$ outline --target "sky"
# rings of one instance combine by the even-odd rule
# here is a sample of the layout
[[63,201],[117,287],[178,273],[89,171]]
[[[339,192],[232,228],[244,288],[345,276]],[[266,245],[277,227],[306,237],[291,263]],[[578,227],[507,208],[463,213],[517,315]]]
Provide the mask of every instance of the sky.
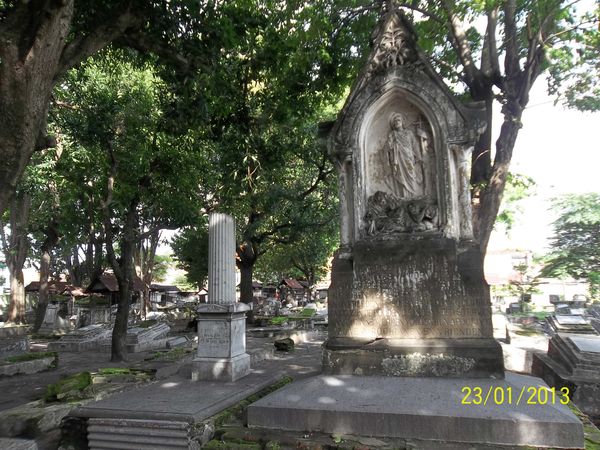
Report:
[[[508,237],[501,233],[494,233],[490,242],[490,249],[515,248],[532,251],[539,254],[544,252],[552,232],[551,222],[556,219],[556,214],[550,210],[550,199],[566,193],[600,192],[600,113],[584,113],[553,105],[553,99],[546,94],[545,80],[539,78],[532,88],[529,105],[524,112],[522,120],[523,124],[514,149],[511,171],[529,176],[536,182],[535,195],[519,203],[523,211],[517,218],[517,223]],[[495,123],[494,128],[497,134],[500,124]]]

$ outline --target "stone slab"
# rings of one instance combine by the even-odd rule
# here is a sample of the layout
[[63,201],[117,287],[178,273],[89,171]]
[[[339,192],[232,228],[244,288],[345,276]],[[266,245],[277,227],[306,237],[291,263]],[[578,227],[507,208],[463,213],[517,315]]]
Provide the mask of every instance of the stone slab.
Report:
[[600,337],[593,337],[573,336],[569,336],[569,338],[578,349],[582,352],[596,353],[600,353]]
[[556,315],[556,321],[561,325],[585,325],[589,323],[588,321],[581,316],[577,315]]
[[72,416],[94,418],[156,420],[165,421],[188,422],[196,422],[204,420],[231,406],[280,380],[283,374],[279,369],[266,374],[262,371],[256,371],[241,379],[234,382],[202,381],[195,382],[190,380],[176,379],[166,380],[123,392],[105,399],[78,407],[71,412]]
[[[504,445],[525,445],[560,448],[584,448],[583,425],[565,405],[528,405],[523,401],[516,405],[518,393],[529,387],[548,387],[543,381],[537,378],[507,373],[505,380],[336,376],[321,375],[294,383],[250,405],[248,409],[248,427],[262,428],[371,436],[407,438],[472,443],[486,443]],[[471,405],[461,404],[465,386],[481,388],[484,393],[498,388],[506,393],[508,388],[513,388],[513,405],[502,404]]]

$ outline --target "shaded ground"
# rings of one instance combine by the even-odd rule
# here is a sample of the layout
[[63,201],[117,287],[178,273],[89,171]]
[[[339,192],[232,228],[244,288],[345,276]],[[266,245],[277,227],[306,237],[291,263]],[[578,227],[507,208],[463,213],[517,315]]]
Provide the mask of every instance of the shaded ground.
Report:
[[[119,367],[134,367],[141,368],[150,367],[152,363],[144,360],[151,357],[154,351],[136,353],[128,355],[128,360],[120,363],[110,362],[110,353],[89,351],[87,352],[59,352],[59,361],[57,369],[30,375],[21,375],[0,378],[0,390],[3,394],[0,398],[0,412],[41,398],[48,384],[54,383],[60,379],[72,374],[83,371],[97,372],[100,368]],[[263,371],[267,373],[277,370],[284,370],[296,379],[312,375],[320,371],[322,339],[316,341],[297,345],[295,351],[291,353],[285,353],[275,352],[274,360],[264,361],[256,366],[257,371]],[[273,344],[273,338],[247,338],[247,350],[262,348],[271,348]],[[31,347],[33,351],[46,351],[48,340],[33,340]],[[183,367],[177,377],[190,379],[190,368]],[[193,338],[193,333],[188,336]]]

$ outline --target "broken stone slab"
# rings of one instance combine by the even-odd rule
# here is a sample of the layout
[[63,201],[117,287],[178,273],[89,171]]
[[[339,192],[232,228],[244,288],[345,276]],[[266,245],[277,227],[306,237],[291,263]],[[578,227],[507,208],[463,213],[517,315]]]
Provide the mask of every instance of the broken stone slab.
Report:
[[0,339],[0,359],[2,359],[13,356],[17,356],[26,353],[29,349],[29,341],[27,336],[17,336],[15,337],[11,337]]
[[129,346],[140,344],[158,339],[165,338],[170,331],[170,327],[165,323],[157,323],[147,328],[139,327],[133,327],[128,329],[126,340],[126,344]]
[[38,450],[37,443],[33,440],[20,439],[10,438],[0,438],[0,448],[4,450]]
[[32,374],[55,368],[58,360],[57,356],[50,356],[50,357],[26,361],[22,361],[9,364],[0,365],[0,376],[11,376],[23,374]]
[[168,338],[166,342],[166,347],[167,349],[171,349],[179,347],[185,347],[189,345],[191,341],[185,336],[175,336],[177,337]]
[[110,343],[112,336],[112,324],[93,324],[76,330],[68,334],[61,337],[58,341],[48,343],[48,350],[53,351],[73,351],[77,352],[87,350],[97,349],[105,345]]
[[[318,432],[340,435],[347,434],[380,437],[430,440],[476,444],[520,445],[559,448],[584,448],[583,423],[563,404],[529,404],[525,401],[517,402],[518,394],[526,388],[544,389],[548,386],[540,379],[507,372],[505,380],[491,379],[468,379],[344,376],[321,375],[293,383],[259,400],[248,407],[248,427],[309,432]],[[484,399],[488,391],[508,393],[512,389],[511,403],[492,401],[485,404],[465,404],[465,387],[482,389]]]

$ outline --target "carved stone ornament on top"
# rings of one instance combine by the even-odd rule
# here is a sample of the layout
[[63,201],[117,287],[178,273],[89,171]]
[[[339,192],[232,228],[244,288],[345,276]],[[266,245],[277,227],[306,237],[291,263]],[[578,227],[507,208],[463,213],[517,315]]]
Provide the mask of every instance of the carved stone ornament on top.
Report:
[[[418,58],[415,48],[415,38],[412,32],[400,23],[400,16],[395,16],[387,25],[385,28],[379,31],[382,35],[380,40],[370,61],[367,71],[367,76],[372,76],[385,71],[392,67],[416,61]],[[380,37],[376,35],[375,39]]]

